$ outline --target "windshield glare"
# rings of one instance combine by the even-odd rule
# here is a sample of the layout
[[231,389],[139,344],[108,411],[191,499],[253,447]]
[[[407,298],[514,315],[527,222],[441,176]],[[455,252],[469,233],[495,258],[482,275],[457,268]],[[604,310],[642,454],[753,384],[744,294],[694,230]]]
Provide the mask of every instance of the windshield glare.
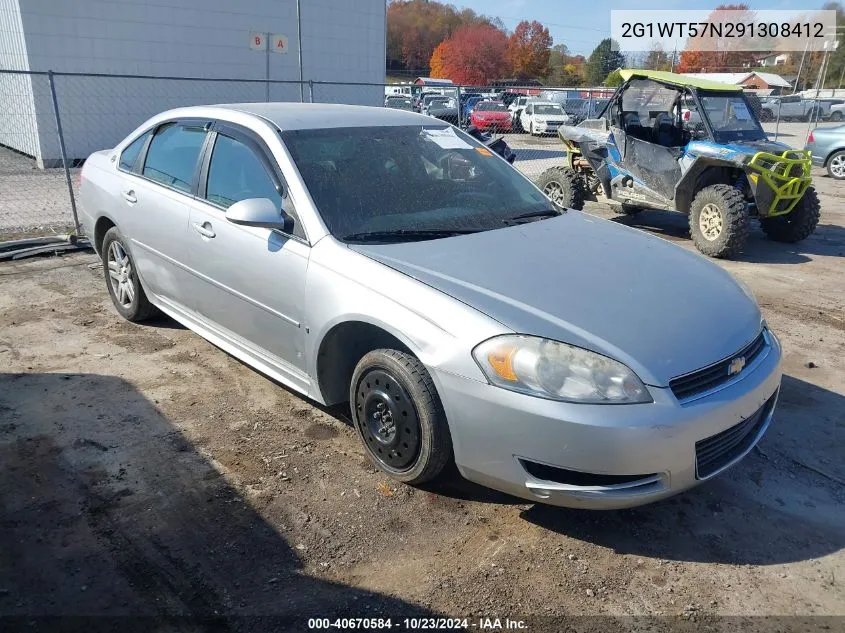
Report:
[[549,210],[553,207],[544,195],[505,161],[467,135],[449,126],[382,126],[285,131],[282,137],[328,230],[338,239],[356,234],[389,231],[478,231],[502,228],[505,221],[519,215]]
[[542,115],[562,115],[564,110],[558,105],[535,105],[534,110],[535,114]]
[[710,95],[702,94],[700,98],[704,111],[712,129],[716,141],[720,143],[743,140],[758,140],[765,139],[766,135],[743,97],[737,94],[725,95]]
[[480,102],[476,107],[476,111],[506,111],[507,109],[503,103],[497,102]]

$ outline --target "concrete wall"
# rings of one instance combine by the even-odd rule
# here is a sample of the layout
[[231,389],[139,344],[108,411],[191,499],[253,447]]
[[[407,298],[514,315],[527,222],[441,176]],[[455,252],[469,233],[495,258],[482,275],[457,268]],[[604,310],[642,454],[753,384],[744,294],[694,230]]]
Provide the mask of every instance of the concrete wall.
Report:
[[[214,78],[265,79],[267,54],[249,49],[250,31],[280,33],[288,37],[289,54],[269,54],[271,80],[299,80],[296,0],[75,0],[66,3],[53,0],[27,0],[22,5],[20,22],[26,37],[26,56],[30,70]],[[95,150],[112,146],[146,118],[170,107],[199,104],[266,100],[266,84],[262,83],[58,76],[55,81],[69,158],[82,158]],[[385,77],[385,0],[302,0],[303,75],[306,80],[382,83]],[[315,86],[313,100],[378,105],[383,100],[382,87]],[[54,130],[38,128],[39,143],[45,161],[58,156]],[[299,85],[270,84],[270,100],[300,101]],[[36,91],[33,100],[36,113],[50,112],[49,91]],[[308,85],[304,90],[305,101],[310,98]],[[19,0],[0,0],[2,6]]]

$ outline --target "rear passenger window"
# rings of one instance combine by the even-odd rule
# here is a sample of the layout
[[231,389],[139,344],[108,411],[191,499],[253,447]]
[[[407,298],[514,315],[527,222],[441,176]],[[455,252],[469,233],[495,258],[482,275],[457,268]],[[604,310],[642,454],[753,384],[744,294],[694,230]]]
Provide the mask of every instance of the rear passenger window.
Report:
[[150,134],[150,132],[146,132],[126,147],[120,155],[119,168],[126,171],[133,171],[138,158],[139,154]]
[[150,179],[181,191],[190,192],[193,176],[199,155],[207,132],[202,125],[168,124],[159,128],[152,140],[144,164],[143,175]]
[[267,198],[273,201],[277,209],[282,210],[282,199],[263,163],[249,146],[233,138],[218,133],[209,165],[206,198],[211,202],[226,208],[239,201],[252,198]]

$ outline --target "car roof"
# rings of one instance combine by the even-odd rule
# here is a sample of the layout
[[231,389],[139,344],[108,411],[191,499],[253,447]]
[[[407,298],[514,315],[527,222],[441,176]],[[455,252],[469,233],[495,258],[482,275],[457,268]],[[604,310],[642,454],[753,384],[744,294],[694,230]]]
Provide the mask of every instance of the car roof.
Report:
[[204,110],[222,109],[254,115],[272,123],[281,130],[292,130],[353,127],[388,126],[431,124],[432,118],[408,111],[378,107],[336,104],[265,102],[255,103],[225,104],[208,107],[199,106],[179,109],[186,112],[197,109],[196,116],[218,116],[214,113],[204,114]]
[[744,89],[739,85],[727,84],[699,78],[663,71],[632,69],[621,69],[619,74],[625,82],[632,78],[645,78],[672,85],[696,88],[700,90],[741,92]]
[[562,105],[560,103],[552,101],[546,101],[534,100],[533,102],[532,100],[532,105],[547,105],[556,106],[560,107]]

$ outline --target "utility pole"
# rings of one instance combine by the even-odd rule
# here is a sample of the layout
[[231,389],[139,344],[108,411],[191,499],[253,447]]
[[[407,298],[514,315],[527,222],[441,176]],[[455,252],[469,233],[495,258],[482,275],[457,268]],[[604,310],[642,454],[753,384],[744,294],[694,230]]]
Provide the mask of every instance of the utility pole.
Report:
[[803,68],[805,58],[809,45],[809,41],[808,41],[802,54],[801,60],[799,66],[798,72],[796,76],[795,82],[793,86],[792,94],[795,94],[800,78],[801,72]]

